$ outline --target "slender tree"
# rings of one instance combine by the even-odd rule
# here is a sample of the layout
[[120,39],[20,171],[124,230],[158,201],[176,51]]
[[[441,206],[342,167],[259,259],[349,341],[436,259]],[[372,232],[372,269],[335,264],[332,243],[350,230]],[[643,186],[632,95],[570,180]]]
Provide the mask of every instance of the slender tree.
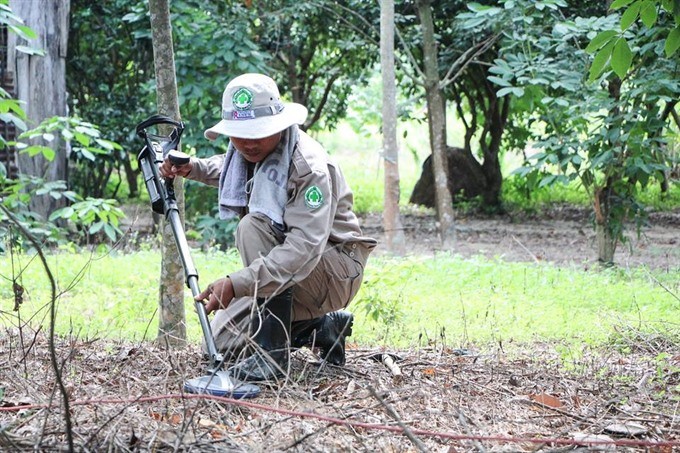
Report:
[[[164,223],[162,230],[162,256],[159,298],[159,326],[158,341],[171,346],[184,344],[186,340],[186,328],[184,302],[183,271],[179,255],[169,223]],[[160,114],[170,117],[176,120],[180,119],[171,24],[168,0],[150,0],[149,5],[156,79],[157,87],[158,110]],[[180,215],[184,220],[184,207],[183,186],[181,178],[175,178],[174,183]]]
[[383,220],[388,250],[397,255],[403,255],[405,251],[405,240],[399,210],[399,200],[400,196],[397,134],[396,89],[394,55],[394,0],[382,0],[381,5],[381,69],[383,88],[382,121],[383,141],[383,152],[385,176],[384,183],[384,203]]
[[424,82],[426,94],[430,140],[432,151],[432,160],[435,188],[436,209],[439,223],[439,232],[442,243],[446,243],[454,239],[454,217],[451,194],[448,188],[446,144],[446,130],[445,101],[441,93],[440,83],[437,46],[435,38],[431,4],[429,0],[417,0],[416,5],[422,29],[423,62]]

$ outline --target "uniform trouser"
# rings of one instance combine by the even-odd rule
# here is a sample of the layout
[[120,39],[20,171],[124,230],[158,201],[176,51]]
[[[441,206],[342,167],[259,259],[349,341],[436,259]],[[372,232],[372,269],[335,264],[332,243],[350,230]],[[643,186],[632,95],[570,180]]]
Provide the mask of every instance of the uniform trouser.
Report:
[[[309,276],[293,286],[293,321],[309,320],[346,307],[357,293],[362,281],[364,269],[369,252],[361,243],[341,244],[332,244],[328,243],[319,262]],[[235,298],[226,309],[217,311],[211,325],[217,350],[225,354],[226,358],[236,357],[248,342],[250,319],[255,313],[257,305],[254,297]],[[236,244],[245,267],[260,256],[265,256],[276,246],[282,243],[285,238],[282,232],[275,228],[266,216],[255,214],[248,214],[240,220],[236,233]]]

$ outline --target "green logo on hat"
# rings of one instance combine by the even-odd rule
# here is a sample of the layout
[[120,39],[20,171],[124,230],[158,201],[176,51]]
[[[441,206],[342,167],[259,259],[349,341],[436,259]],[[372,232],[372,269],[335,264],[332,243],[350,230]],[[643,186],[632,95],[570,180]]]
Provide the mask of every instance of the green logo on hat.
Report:
[[232,98],[232,102],[234,107],[238,110],[244,110],[249,108],[252,104],[253,100],[253,96],[250,90],[243,88],[239,88],[234,94]]
[[313,210],[319,208],[323,204],[324,198],[322,193],[320,189],[316,186],[311,186],[304,192],[305,203],[307,207]]

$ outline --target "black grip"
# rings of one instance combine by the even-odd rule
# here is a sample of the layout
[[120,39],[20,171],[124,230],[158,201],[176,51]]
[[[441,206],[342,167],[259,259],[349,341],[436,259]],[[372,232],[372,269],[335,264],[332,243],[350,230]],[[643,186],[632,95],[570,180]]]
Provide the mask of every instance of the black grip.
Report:
[[172,150],[168,152],[167,156],[173,165],[182,166],[188,164],[190,161],[190,156],[185,153],[176,150]]

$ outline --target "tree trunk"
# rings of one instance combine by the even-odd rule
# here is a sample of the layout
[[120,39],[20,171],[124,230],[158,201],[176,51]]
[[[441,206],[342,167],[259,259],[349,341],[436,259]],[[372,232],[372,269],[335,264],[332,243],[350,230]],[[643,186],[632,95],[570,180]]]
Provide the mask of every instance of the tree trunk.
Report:
[[[25,24],[37,34],[37,39],[27,43],[13,32],[8,34],[8,70],[14,73],[16,92],[16,98],[25,103],[24,109],[27,115],[29,129],[35,127],[47,118],[67,115],[65,72],[65,60],[67,52],[70,0],[10,0],[10,7],[16,15],[22,18]],[[53,161],[49,161],[40,154],[32,157],[24,153],[19,153],[17,159],[18,173],[43,178],[47,181],[67,180],[67,153],[65,143],[56,135],[55,139],[49,142],[41,139],[32,139],[31,144],[46,146],[55,150],[55,157]],[[52,211],[63,205],[64,199],[56,200],[47,195],[32,195],[30,205],[31,210],[46,220]],[[27,45],[45,50],[44,56],[26,54],[16,50],[16,45]]]
[[601,264],[608,266],[613,264],[616,249],[618,241],[616,236],[612,230],[612,218],[611,214],[612,202],[612,191],[611,186],[612,182],[612,178],[608,178],[604,187],[596,191],[594,201],[595,225],[598,259]]
[[486,184],[486,189],[483,194],[483,201],[485,206],[499,210],[501,203],[501,192],[503,179],[499,157],[502,137],[509,112],[510,99],[509,95],[500,99],[496,96],[494,88],[484,78],[487,91],[487,98],[490,104],[487,109],[487,114],[486,121],[489,126],[485,126],[483,134],[484,140],[481,142],[484,159],[482,166]]
[[614,263],[614,259],[616,247],[616,240],[614,239],[608,226],[600,223],[596,223],[596,237],[597,243],[598,261],[605,266],[609,266]]
[[[606,179],[603,187],[595,190],[594,197],[594,210],[596,225],[596,236],[598,256],[598,261],[605,265],[612,265],[618,240],[618,234],[614,234],[613,228],[617,222],[620,229],[622,229],[625,216],[615,216],[614,214],[617,210],[615,205],[620,204],[619,197],[615,190],[617,183],[621,183],[621,165],[614,169],[613,174],[609,174]],[[614,118],[621,113],[618,104],[621,94],[621,79],[615,77],[609,82],[608,89],[609,95],[614,101],[614,106],[610,113],[610,117]],[[607,146],[616,146],[608,141]]]
[[400,196],[397,135],[396,91],[394,53],[394,0],[381,0],[381,68],[383,88],[382,121],[384,168],[385,172],[384,187],[384,203],[383,220],[388,251],[401,257],[405,252],[405,241],[402,223],[400,218],[399,203]]
[[[162,228],[162,256],[159,298],[159,324],[158,341],[169,346],[182,345],[186,343],[186,326],[184,302],[184,273],[170,224],[166,222]],[[169,6],[169,0],[150,0],[149,5],[156,79],[157,85],[157,101],[159,113],[180,121],[172,35]],[[176,197],[183,224],[184,218],[184,198],[182,178],[175,178],[174,183]]]
[[446,138],[446,117],[444,100],[441,92],[438,68],[438,58],[430,0],[417,0],[417,8],[423,32],[423,55],[428,119],[432,157],[433,172],[435,184],[435,191],[436,209],[438,217],[440,238],[443,244],[450,244],[455,239],[453,207],[451,194],[448,189],[447,173]]
[[129,156],[127,156],[122,159],[122,165],[124,169],[126,180],[128,184],[129,190],[129,198],[133,199],[137,198],[139,189],[138,184],[139,169],[133,169],[131,163]]

